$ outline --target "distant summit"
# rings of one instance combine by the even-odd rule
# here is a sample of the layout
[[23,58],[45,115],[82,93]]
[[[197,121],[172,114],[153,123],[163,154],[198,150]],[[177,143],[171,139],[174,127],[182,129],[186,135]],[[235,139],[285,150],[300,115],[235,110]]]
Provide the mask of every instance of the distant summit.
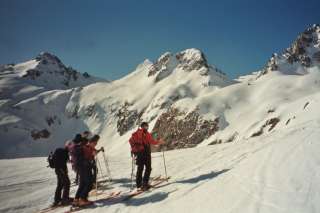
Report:
[[260,74],[263,75],[273,71],[279,71],[288,74],[292,73],[301,74],[306,74],[306,68],[311,66],[320,64],[320,24],[314,24],[313,26],[308,28],[298,36],[296,40],[292,44],[289,48],[288,48],[281,54],[274,53],[267,63],[267,64]]
[[60,59],[56,56],[50,53],[46,52],[42,52],[34,59],[24,62],[16,64],[10,64],[0,67],[0,73],[3,73],[3,77],[13,78],[17,79],[20,78],[21,80],[37,86],[41,86],[45,88],[52,89],[64,89],[76,87],[83,86],[96,82],[108,82],[106,80],[89,75],[87,72],[81,73],[69,66],[70,67],[65,66]]

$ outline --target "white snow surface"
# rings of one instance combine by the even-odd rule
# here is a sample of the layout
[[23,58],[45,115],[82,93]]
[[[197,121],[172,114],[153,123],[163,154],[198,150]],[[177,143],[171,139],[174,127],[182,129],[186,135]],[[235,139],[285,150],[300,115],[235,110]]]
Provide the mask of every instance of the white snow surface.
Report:
[[[117,112],[126,102],[130,104],[128,111],[137,110],[138,114],[143,111],[141,119],[155,123],[158,116],[166,110],[167,106],[174,105],[181,108],[180,100],[191,100],[235,83],[235,81],[230,80],[217,69],[200,63],[203,56],[199,50],[195,49],[184,50],[183,62],[179,62],[173,54],[168,62],[161,64],[160,69],[153,75],[148,75],[154,63],[146,60],[130,74],[122,79],[111,82],[104,82],[92,83],[84,87],[79,87],[70,89],[53,87],[49,90],[34,83],[26,85],[21,83],[21,79],[15,75],[11,78],[7,72],[0,83],[3,88],[3,92],[5,96],[1,97],[0,108],[1,117],[0,122],[0,133],[4,138],[2,154],[5,158],[11,157],[41,156],[45,155],[54,147],[62,145],[65,141],[73,137],[74,133],[88,129],[95,133],[101,134],[105,140],[125,143],[130,132],[128,132],[121,138],[117,131]],[[14,65],[12,73],[20,73],[38,66],[36,59],[25,63]],[[34,140],[31,136],[31,132],[44,130],[49,130],[50,138],[42,138]],[[198,70],[188,70],[189,63],[192,67],[198,64]],[[58,66],[56,60],[46,54],[44,55],[54,61],[52,66]],[[192,104],[187,110],[193,110],[196,104]],[[113,143],[115,149],[120,143]],[[44,82],[39,78],[37,82]],[[51,79],[45,76],[45,80]],[[12,81],[16,82],[18,78],[18,83],[9,82]],[[126,152],[127,148],[122,150]]]
[[[165,153],[168,174],[171,178],[168,183],[163,183],[160,188],[155,189],[135,197],[127,201],[113,199],[97,203],[95,207],[86,209],[81,212],[203,212],[236,213],[240,212],[255,213],[281,213],[285,212],[296,213],[320,212],[319,173],[320,159],[319,153],[320,120],[311,114],[317,113],[318,106],[314,105],[308,108],[309,113],[304,116],[297,116],[295,124],[283,131],[274,131],[266,136],[239,140],[235,143],[230,143],[179,150],[169,151]],[[1,194],[0,211],[5,212],[34,212],[47,206],[52,202],[55,185],[55,178],[54,171],[46,167],[45,158],[32,158],[28,159],[1,160],[0,190]],[[126,193],[130,188],[131,158],[127,155],[120,155],[109,150],[107,153],[114,181],[103,189],[105,193],[121,190]],[[153,153],[153,167],[152,176],[165,175],[161,153]],[[65,207],[51,212],[65,212],[69,207]],[[75,192],[76,188],[72,186],[71,195]],[[319,104],[319,97],[313,100]],[[94,196],[89,199],[94,200],[99,197]],[[74,173],[70,172],[73,180]]]
[[[168,59],[153,76],[149,74],[154,64],[148,60],[139,65],[135,71],[122,79],[108,83],[100,82],[80,88],[44,91],[17,101],[9,111],[1,110],[0,131],[3,141],[1,147],[11,147],[10,153],[26,153],[43,152],[61,145],[76,133],[87,129],[102,136],[99,145],[106,148],[114,182],[106,189],[106,193],[118,190],[129,191],[130,185],[131,159],[129,155],[128,139],[136,126],[120,136],[117,130],[117,112],[125,102],[129,103],[128,110],[142,112],[142,120],[149,121],[151,130],[158,117],[167,109],[162,107],[168,104],[187,113],[197,109],[203,118],[213,120],[219,116],[219,131],[194,148],[166,152],[167,169],[171,179],[161,187],[124,202],[113,200],[97,203],[97,207],[83,210],[84,212],[250,212],[268,213],[273,212],[320,212],[319,179],[320,158],[318,154],[319,147],[320,107],[320,67],[316,65],[304,69],[304,73],[275,71],[256,78],[256,74],[241,77],[236,81],[229,80],[214,67],[202,67],[191,71],[180,64],[176,58],[167,53]],[[46,167],[45,158],[26,158],[28,159],[0,160],[0,187],[1,193],[0,210],[6,212],[34,212],[49,205],[53,198],[55,175],[53,171]],[[30,140],[29,130],[40,129],[47,127],[52,134],[49,138],[36,141]],[[153,176],[164,175],[163,161],[160,153],[153,153]],[[1,98],[0,107],[9,107],[13,98]],[[186,57],[197,60],[196,49],[190,49]],[[48,126],[45,120],[49,115],[55,122]],[[275,126],[271,128],[270,120],[278,120]],[[22,90],[34,91],[33,87]],[[65,212],[65,208],[54,212]],[[10,143],[5,139],[13,137]],[[195,61],[187,61],[193,66]],[[293,65],[289,69],[299,69]],[[14,141],[24,141],[17,145]],[[71,190],[74,195],[75,188]],[[210,145],[214,142],[219,144]]]
[[[64,127],[59,126],[62,122],[67,125],[71,132],[74,128],[78,129],[79,124],[72,122],[64,116],[58,116],[65,111],[65,107],[72,92],[84,86],[98,82],[103,82],[107,83],[108,81],[91,76],[86,76],[70,68],[65,67],[59,59],[55,56],[48,53],[42,53],[35,59],[14,65],[4,65],[0,67],[0,135],[2,139],[0,152],[2,158],[22,157],[47,153],[49,149],[53,149],[56,145],[47,141],[43,143],[35,141],[30,137],[33,130],[41,130],[49,127],[46,120],[53,119],[56,125],[52,126],[50,130],[58,134],[51,134],[50,141],[59,141],[66,137]],[[33,75],[28,75],[28,73],[33,73]]]

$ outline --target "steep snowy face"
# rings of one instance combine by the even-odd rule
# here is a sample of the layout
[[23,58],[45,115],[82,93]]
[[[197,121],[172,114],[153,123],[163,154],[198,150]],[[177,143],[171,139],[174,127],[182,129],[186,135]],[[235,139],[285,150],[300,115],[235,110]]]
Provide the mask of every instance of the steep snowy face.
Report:
[[77,91],[76,87],[80,87],[99,82],[108,82],[105,80],[93,77],[86,73],[82,74],[69,67],[67,67],[61,62],[59,58],[49,53],[42,53],[34,59],[15,65],[11,64],[0,66],[0,134],[3,141],[1,144],[0,154],[2,158],[30,156],[47,153],[50,148],[57,146],[56,142],[63,142],[66,138],[70,136],[65,129],[72,131],[79,126],[82,126],[82,122],[70,119],[65,113],[65,108],[73,92]]
[[97,82],[108,82],[105,80],[90,76],[88,73],[80,73],[70,67],[65,66],[58,57],[46,52],[40,54],[34,59],[24,62],[16,64],[9,64],[0,66],[0,89],[1,99],[6,99],[10,100],[14,103],[18,103],[20,101],[38,94],[42,92],[57,89],[67,89],[85,86]]
[[176,57],[179,62],[179,66],[183,69],[187,71],[198,70],[206,68],[208,69],[209,67],[205,56],[200,50],[194,49],[188,49],[176,54]]
[[[103,82],[88,85],[82,88],[59,91],[46,91],[45,87],[35,86],[29,83],[35,81],[43,82],[42,77],[48,75],[68,76],[74,82],[73,74],[69,75],[65,74],[65,70],[57,58],[49,54],[41,54],[39,58],[17,65],[9,65],[1,67],[7,80],[4,84],[0,84],[0,88],[11,86],[14,95],[9,95],[1,100],[0,134],[5,135],[7,147],[19,147],[23,149],[33,150],[41,144],[42,149],[35,152],[23,152],[30,154],[43,154],[48,151],[49,143],[51,147],[58,146],[78,132],[88,129],[93,132],[101,135],[101,145],[120,155],[129,153],[128,139],[132,133],[143,120],[149,122],[150,131],[156,132],[167,142],[163,148],[168,149],[186,148],[195,146],[230,142],[268,135],[275,131],[284,131],[292,125],[297,125],[297,117],[309,113],[307,109],[315,101],[312,97],[318,95],[320,78],[318,55],[319,49],[319,26],[316,25],[304,32],[287,52],[274,58],[273,62],[276,67],[267,66],[265,70],[242,77],[237,81],[230,80],[217,68],[208,64],[205,55],[198,49],[188,49],[174,54],[168,52],[162,55],[154,62],[146,60],[138,66],[133,72],[121,79],[109,83]],[[26,70],[43,70],[42,66],[50,67],[50,71],[24,77],[17,74],[28,74]],[[12,86],[13,79],[25,79],[27,87]],[[310,57],[310,64],[306,63],[305,57]],[[9,150],[1,149],[1,155]],[[62,72],[53,72],[60,67]],[[35,98],[30,96],[31,92],[35,93]],[[17,146],[16,141],[22,142]]]
[[168,52],[159,57],[159,59],[154,63],[153,63],[148,72],[148,76],[156,76],[155,81],[157,82],[167,77],[175,71],[178,72],[195,72],[199,75],[204,77],[201,78],[204,79],[202,86],[218,86],[222,87],[232,83],[221,70],[213,66],[209,65],[205,56],[199,49],[192,48],[173,54]]
[[[128,146],[127,142],[128,138],[134,129],[143,121],[149,122],[154,131],[164,133],[169,127],[172,132],[180,132],[174,138],[167,134],[166,138],[169,143],[174,142],[174,145],[168,146],[168,149],[188,147],[195,146],[203,140],[216,132],[218,128],[218,121],[215,116],[204,119],[197,108],[198,103],[187,105],[183,105],[184,101],[188,100],[192,101],[196,98],[221,89],[227,86],[235,83],[227,78],[222,72],[207,63],[203,53],[195,49],[189,49],[176,54],[166,53],[159,57],[154,63],[148,60],[146,60],[138,66],[132,73],[125,77],[109,84],[100,83],[91,85],[83,88],[79,93],[75,93],[68,104],[66,110],[84,122],[92,131],[100,133],[103,137],[108,139],[108,147],[117,147],[122,145],[120,149],[127,152]],[[186,128],[181,128],[185,125],[189,126]]]
[[84,86],[98,81],[105,81],[105,80],[90,76],[88,73],[80,73],[71,67],[66,67],[57,56],[54,55],[47,52],[43,52],[38,55],[35,59],[30,61],[26,63],[18,64],[11,67],[12,71],[16,71],[19,76],[29,81],[29,83],[45,87],[49,89],[66,89],[80,86]]
[[290,47],[286,49],[283,53],[279,55],[275,53],[272,56],[269,60],[265,68],[261,71],[260,76],[268,73],[274,71],[279,71],[285,74],[306,74],[306,68],[320,64],[320,24],[316,24],[309,28],[308,28],[302,33],[297,38]]

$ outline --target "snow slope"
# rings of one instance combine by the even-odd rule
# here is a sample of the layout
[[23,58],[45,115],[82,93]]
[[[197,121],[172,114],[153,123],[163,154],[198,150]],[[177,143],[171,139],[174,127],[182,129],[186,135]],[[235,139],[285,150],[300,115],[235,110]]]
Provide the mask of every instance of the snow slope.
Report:
[[[241,77],[236,81],[230,80],[217,68],[208,64],[202,52],[196,49],[190,49],[173,54],[165,53],[155,62],[145,61],[137,67],[135,71],[123,78],[113,82],[100,82],[77,88],[44,91],[29,97],[24,97],[13,105],[9,112],[1,109],[0,132],[4,139],[1,146],[1,151],[9,156],[27,156],[46,153],[50,149],[58,146],[78,132],[87,129],[102,136],[99,145],[106,148],[115,182],[108,187],[107,191],[121,189],[126,192],[130,187],[131,160],[129,154],[128,138],[142,120],[150,122],[151,130],[157,131],[167,142],[165,149],[193,147],[194,148],[166,151],[166,160],[171,181],[160,188],[137,197],[127,202],[121,202],[116,200],[99,203],[97,208],[88,209],[83,212],[213,212],[319,212],[319,154],[317,156],[320,119],[319,109],[320,105],[320,69],[318,57],[320,27],[315,25],[303,33],[285,53],[271,59],[263,70]],[[54,173],[45,167],[45,158],[1,160],[0,188],[1,192],[0,210],[7,212],[32,212],[49,204],[52,199],[55,181]],[[153,153],[153,175],[164,174],[161,153]],[[1,107],[9,107],[10,100],[1,99]],[[37,91],[33,87],[26,91]],[[20,140],[24,143],[13,144]]]
[[[54,123],[59,124],[65,123],[70,131],[73,131],[72,126],[80,126],[76,122],[72,122],[60,113],[65,111],[66,104],[73,91],[84,86],[97,82],[108,82],[99,78],[93,77],[86,73],[81,74],[70,67],[66,67],[57,57],[49,53],[42,53],[34,59],[14,65],[12,64],[0,66],[0,135],[2,139],[0,152],[1,158],[30,156],[35,155],[42,155],[57,146],[56,144],[47,142],[47,144],[39,142],[39,139],[49,135],[52,141],[58,141],[70,136],[64,135],[65,130],[58,125],[53,125]],[[47,130],[47,126],[53,126],[52,128],[56,130],[58,134],[53,134]],[[38,140],[34,145],[34,140]]]
[[[313,104],[308,109],[310,116],[297,116],[296,123],[285,131],[274,131],[267,136],[218,145],[171,151],[166,152],[166,159],[168,174],[172,177],[168,183],[164,183],[161,187],[125,202],[117,200],[111,200],[98,203],[96,208],[87,209],[80,212],[219,212],[278,213],[286,212],[299,213],[319,212],[320,208],[319,178],[320,157],[316,151],[320,149],[318,141],[320,120],[311,115],[318,111],[320,96],[312,96]],[[34,158],[31,159],[1,160],[1,205],[0,209],[4,212],[32,212],[45,207],[52,201],[53,196],[55,179],[53,171],[45,167],[45,158]],[[116,154],[109,157],[114,183],[105,188],[106,193],[120,189],[124,191],[129,190],[131,184],[130,179],[130,157]],[[161,154],[153,153],[153,170],[152,175],[164,174]],[[64,212],[67,208],[53,212]],[[301,111],[301,107],[296,107],[296,111]]]
[[[104,138],[112,141],[123,140],[119,137],[129,133],[141,120],[152,121],[175,102],[180,99],[198,97],[208,91],[212,91],[234,83],[226,78],[225,74],[213,66],[208,65],[203,53],[196,49],[189,49],[175,54],[167,53],[162,56],[154,64],[147,60],[138,66],[136,70],[129,75],[117,81],[93,83],[85,87],[59,90],[53,87],[47,91],[36,91],[36,95],[25,97],[11,97],[2,100],[2,111],[3,117],[1,121],[0,132],[6,139],[2,151],[2,157],[44,156],[55,147],[62,145],[64,141],[71,138],[76,133],[87,129],[100,134],[104,134]],[[30,69],[35,66],[36,60],[15,66],[15,72],[21,74],[21,70]],[[16,89],[20,87],[8,83],[8,85],[3,84],[5,89]],[[4,80],[9,81],[10,79],[7,75]],[[38,82],[44,82],[40,78]]]

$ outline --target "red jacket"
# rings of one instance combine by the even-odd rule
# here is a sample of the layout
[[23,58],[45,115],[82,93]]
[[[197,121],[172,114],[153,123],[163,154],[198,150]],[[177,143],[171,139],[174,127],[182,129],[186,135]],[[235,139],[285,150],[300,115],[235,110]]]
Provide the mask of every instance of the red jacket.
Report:
[[154,140],[151,134],[147,131],[141,128],[140,128],[135,132],[134,132],[129,140],[129,142],[131,146],[131,151],[134,153],[140,152],[144,151],[145,147],[144,149],[145,146],[150,146],[150,144],[154,144],[155,145],[159,143],[158,141]]
[[84,158],[87,160],[94,160],[96,152],[96,149],[88,145],[84,145],[86,146],[83,146],[83,150]]

